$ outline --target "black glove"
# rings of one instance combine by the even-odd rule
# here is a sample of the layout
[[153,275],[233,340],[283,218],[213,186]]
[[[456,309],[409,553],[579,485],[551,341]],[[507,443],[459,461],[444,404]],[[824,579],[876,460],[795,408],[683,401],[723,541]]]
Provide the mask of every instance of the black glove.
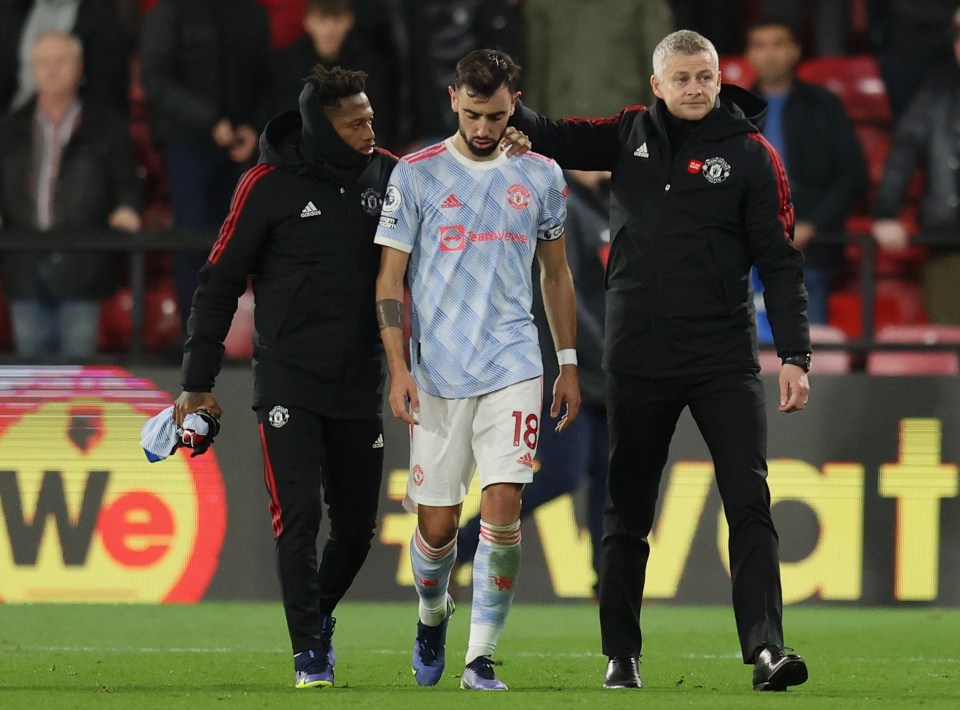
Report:
[[219,434],[220,428],[220,423],[218,417],[208,410],[204,409],[200,409],[195,412],[209,427],[207,434],[201,434],[192,429],[177,428],[177,433],[182,446],[192,449],[191,457],[195,457],[204,453],[214,442],[215,436]]

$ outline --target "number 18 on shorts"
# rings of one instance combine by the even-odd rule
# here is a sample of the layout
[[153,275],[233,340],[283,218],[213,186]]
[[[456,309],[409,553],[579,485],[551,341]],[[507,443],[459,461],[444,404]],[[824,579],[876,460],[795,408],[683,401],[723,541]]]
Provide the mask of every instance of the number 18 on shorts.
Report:
[[466,399],[443,399],[420,392],[419,424],[412,428],[410,470],[404,507],[413,512],[418,504],[437,506],[455,505],[463,501],[470,486],[475,471],[479,471],[481,489],[493,483],[507,482],[525,484],[533,480],[534,462],[539,434],[542,399],[542,376],[518,383],[490,393]]

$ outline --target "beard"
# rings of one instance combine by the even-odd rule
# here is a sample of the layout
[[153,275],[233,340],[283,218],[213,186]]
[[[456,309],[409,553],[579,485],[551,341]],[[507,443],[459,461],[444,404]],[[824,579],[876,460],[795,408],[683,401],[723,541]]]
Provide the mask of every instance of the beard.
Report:
[[502,139],[506,129],[495,139],[491,139],[491,145],[487,148],[478,148],[470,139],[469,140],[461,125],[458,130],[461,136],[471,153],[478,157],[487,157],[493,154]]

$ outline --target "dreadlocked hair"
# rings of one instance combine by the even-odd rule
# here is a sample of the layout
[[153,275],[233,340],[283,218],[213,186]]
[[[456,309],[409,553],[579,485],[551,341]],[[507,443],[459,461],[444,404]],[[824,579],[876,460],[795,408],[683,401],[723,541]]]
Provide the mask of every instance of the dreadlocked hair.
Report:
[[364,92],[367,73],[362,71],[346,70],[338,66],[328,69],[317,63],[303,81],[313,86],[315,95],[324,109],[336,108],[341,99]]

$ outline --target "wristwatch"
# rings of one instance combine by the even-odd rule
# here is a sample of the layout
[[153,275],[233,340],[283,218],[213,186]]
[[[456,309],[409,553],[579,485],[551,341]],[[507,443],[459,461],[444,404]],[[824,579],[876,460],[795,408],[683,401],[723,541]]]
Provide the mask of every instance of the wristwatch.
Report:
[[801,367],[805,372],[809,372],[811,365],[811,352],[787,355],[782,357],[782,363],[785,365],[793,365]]

